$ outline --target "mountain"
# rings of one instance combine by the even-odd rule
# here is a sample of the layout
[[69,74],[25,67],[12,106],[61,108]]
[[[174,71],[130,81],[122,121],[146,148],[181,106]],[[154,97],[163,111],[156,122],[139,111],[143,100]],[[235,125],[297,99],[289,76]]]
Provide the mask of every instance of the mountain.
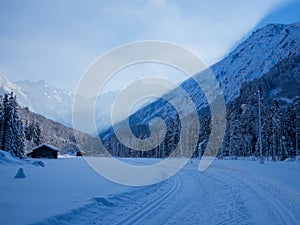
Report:
[[[259,78],[270,70],[274,66],[282,60],[295,53],[300,53],[300,23],[296,23],[291,25],[275,24],[271,24],[259,29],[251,34],[246,40],[239,45],[221,61],[213,65],[210,69],[219,82],[227,103],[238,97],[240,88],[244,82],[249,82],[255,78]],[[175,114],[168,110],[169,106],[163,104],[162,100],[158,100],[140,110],[131,116],[131,120],[133,124],[146,124],[156,115],[168,116]],[[181,86],[193,101],[198,111],[207,107],[206,99],[202,91],[195,81],[204,74],[200,73],[194,76],[193,79],[189,79],[182,83]],[[177,88],[169,93],[165,96],[169,101],[173,101],[179,107],[184,100],[185,96],[180,95],[180,90]],[[187,111],[183,107],[182,111]],[[189,112],[184,113],[189,114]]]
[[275,24],[270,24],[254,32],[242,43],[220,62],[214,65],[211,69],[220,83],[227,102],[232,100],[238,96],[241,85],[254,79],[260,77],[281,61],[295,53],[300,53],[300,23],[296,23],[291,25]]
[[19,104],[24,107],[28,107],[32,111],[36,113],[40,114],[48,118],[61,123],[67,126],[71,127],[72,121],[72,114],[73,94],[72,94],[65,90],[57,89],[47,84],[43,81],[34,82],[29,80],[25,81],[11,82],[5,76],[0,76],[0,95],[9,92],[14,92],[18,99]]
[[[297,142],[296,125],[300,120],[297,116],[300,116],[300,87],[300,54],[294,53],[278,63],[268,72],[261,77],[255,79],[242,85],[239,96],[232,101],[227,106],[227,128],[222,148],[220,152],[222,156],[231,156],[229,155],[241,156],[258,155],[258,145],[259,130],[261,130],[262,142],[262,148],[264,156],[269,156],[274,160],[283,159],[296,156]],[[258,97],[257,90],[260,90],[261,128],[259,128],[259,122]]]
[[[261,28],[252,33],[246,40],[239,45],[221,61],[213,65],[210,69],[219,82],[225,98],[227,105],[239,96],[242,85],[256,79],[260,78],[278,64],[289,57],[300,54],[300,23],[290,24],[291,25],[275,24],[271,24]],[[160,99],[155,102],[143,108],[129,117],[131,127],[144,125],[148,125],[150,120],[158,116],[162,118],[166,121],[176,118],[176,111],[164,100]],[[206,110],[208,105],[205,97],[202,91],[195,81],[199,79],[206,71],[198,73],[191,79],[189,79],[182,83],[181,86],[192,100],[199,114],[204,114],[204,110]],[[179,106],[179,110],[182,110],[187,117],[191,112],[184,108],[185,96],[181,95],[178,88],[163,96],[170,102]],[[109,142],[114,136],[114,130],[111,128],[100,134],[104,141]],[[117,126],[124,127],[125,123],[121,123]],[[275,97],[280,99],[280,96]]]
[[[17,96],[19,104],[23,107],[28,107],[31,111],[44,116],[50,119],[63,124],[64,126],[72,127],[72,111],[74,96],[75,95],[66,90],[60,89],[53,87],[42,80],[37,82],[31,81],[29,80],[13,82],[8,79],[4,76],[0,74],[0,94],[2,94],[10,92],[14,92]],[[96,113],[96,125],[99,131],[106,129],[111,125],[111,114],[110,114],[113,101],[119,92],[117,91],[110,91],[112,92],[107,92],[98,97],[96,104],[95,115]],[[95,102],[95,99],[87,99],[86,102]]]
[[[67,153],[74,152],[79,149],[85,151],[89,155],[96,154],[95,152],[98,148],[98,137],[93,137],[87,134],[62,125],[62,124],[49,119],[41,115],[36,114],[32,112],[27,108],[20,107],[19,112],[19,117],[23,120],[25,124],[29,124],[33,122],[38,124],[41,130],[42,142],[51,144],[61,149],[61,153],[63,154]],[[27,151],[35,146],[26,145]],[[97,150],[97,154],[101,154],[98,152]]]
[[[43,142],[51,144],[61,149],[63,154],[76,151],[78,148],[85,151],[88,154],[92,154],[98,147],[98,138],[90,136],[91,135],[70,128],[72,119],[71,115],[72,111],[73,95],[64,90],[57,89],[48,85],[43,81],[36,82],[28,81],[12,82],[3,76],[0,76],[0,95],[13,91],[17,96],[18,104],[20,105],[19,110],[19,115],[26,127],[27,126],[32,123],[36,124],[40,127]],[[31,142],[25,142],[27,152],[33,147]]]

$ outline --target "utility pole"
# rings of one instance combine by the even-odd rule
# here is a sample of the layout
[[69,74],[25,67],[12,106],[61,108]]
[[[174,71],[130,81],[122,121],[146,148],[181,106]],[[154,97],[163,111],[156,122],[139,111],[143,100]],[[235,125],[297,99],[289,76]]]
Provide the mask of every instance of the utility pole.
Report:
[[260,164],[264,164],[262,153],[262,134],[261,119],[261,99],[260,90],[258,90],[258,103],[259,119],[259,144],[260,154],[260,158],[259,162]]
[[296,136],[296,161],[300,162],[300,142],[299,144],[300,140],[300,96],[296,96],[295,100],[294,101],[296,118],[295,132]]
[[164,141],[163,139],[162,148],[162,157],[164,160],[165,156],[165,148]]
[[232,133],[231,128],[231,120],[229,120],[229,155],[228,153],[229,159],[231,159],[231,155],[232,143],[232,139],[231,141],[232,138],[231,131]]

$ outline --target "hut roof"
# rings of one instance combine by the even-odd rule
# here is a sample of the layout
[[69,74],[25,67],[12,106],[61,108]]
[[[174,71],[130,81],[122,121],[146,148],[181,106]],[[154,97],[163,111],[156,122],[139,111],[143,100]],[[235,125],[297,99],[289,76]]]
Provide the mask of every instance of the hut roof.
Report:
[[32,148],[30,152],[32,152],[37,149],[43,146],[45,146],[53,150],[54,151],[60,152],[60,149],[57,148],[49,144],[44,143],[42,144],[37,146],[33,148]]

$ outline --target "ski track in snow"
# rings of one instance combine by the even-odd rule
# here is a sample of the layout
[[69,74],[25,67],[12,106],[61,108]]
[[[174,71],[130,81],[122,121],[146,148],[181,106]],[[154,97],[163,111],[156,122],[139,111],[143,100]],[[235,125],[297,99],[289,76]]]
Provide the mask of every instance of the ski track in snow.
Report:
[[[255,224],[287,224],[291,225],[294,224],[296,225],[300,223],[300,215],[298,210],[297,212],[297,205],[299,205],[300,199],[300,193],[292,188],[285,185],[277,181],[267,177],[260,177],[256,174],[252,174],[247,171],[240,170],[221,166],[223,167],[216,167],[215,171],[211,173],[212,176],[220,178],[220,182],[229,182],[237,187],[239,186],[238,191],[248,192],[243,195],[251,194],[252,200],[256,204],[257,208],[252,209],[254,216],[257,212],[262,214],[255,217],[254,220]],[[222,176],[217,175],[223,170]],[[248,209],[251,209],[251,206],[248,206]],[[230,172],[223,172],[229,170]]]
[[173,196],[179,189],[179,181],[178,177],[176,177],[173,179],[173,183],[172,187],[162,194],[154,199],[153,201],[148,204],[147,204],[142,208],[136,211],[127,217],[123,220],[118,223],[118,225],[125,224],[137,224],[143,221],[143,219],[150,215],[153,212],[157,209],[165,202]]
[[67,213],[50,218],[35,224],[206,224],[286,224],[291,225],[296,224],[300,224],[300,215],[299,211],[300,193],[298,190],[270,177],[263,176],[236,167],[220,165],[214,165],[204,172],[198,172],[196,163],[187,165],[184,169],[170,179],[161,183],[149,186],[137,188],[130,192],[126,192],[116,196],[110,196],[106,198],[96,197],[83,207],[71,211]]
[[143,220],[152,213],[175,194],[176,194],[180,187],[179,177],[175,176],[171,179],[158,184],[139,188],[131,192],[127,192],[116,196],[111,196],[107,198],[95,197],[92,202],[78,209],[73,210],[67,213],[51,218],[45,220],[34,224],[86,224],[139,224],[143,223]]
[[[171,215],[165,218],[160,224],[253,224],[252,220],[248,214],[242,200],[234,191],[232,185],[220,181],[210,176],[206,173],[201,173],[194,167],[188,172],[189,176],[186,177],[184,191],[177,197],[180,208]],[[190,183],[192,179],[194,183]],[[159,218],[164,214],[160,214]]]

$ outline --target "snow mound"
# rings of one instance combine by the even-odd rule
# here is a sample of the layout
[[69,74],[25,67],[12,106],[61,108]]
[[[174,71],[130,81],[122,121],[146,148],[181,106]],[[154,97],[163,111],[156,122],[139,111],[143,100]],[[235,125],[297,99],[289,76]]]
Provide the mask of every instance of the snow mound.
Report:
[[45,165],[43,161],[37,160],[39,161],[35,161],[29,162],[33,165],[39,167],[45,167]]
[[294,162],[295,161],[294,158],[287,158],[283,161],[286,162]]
[[0,164],[7,165],[23,165],[25,164],[40,167],[45,167],[45,165],[43,161],[39,160],[32,160],[34,161],[26,160],[22,160],[11,155],[10,152],[5,152],[7,151],[0,150]]
[[19,159],[14,157],[8,152],[1,150],[0,151],[0,164],[23,164],[23,162]]

